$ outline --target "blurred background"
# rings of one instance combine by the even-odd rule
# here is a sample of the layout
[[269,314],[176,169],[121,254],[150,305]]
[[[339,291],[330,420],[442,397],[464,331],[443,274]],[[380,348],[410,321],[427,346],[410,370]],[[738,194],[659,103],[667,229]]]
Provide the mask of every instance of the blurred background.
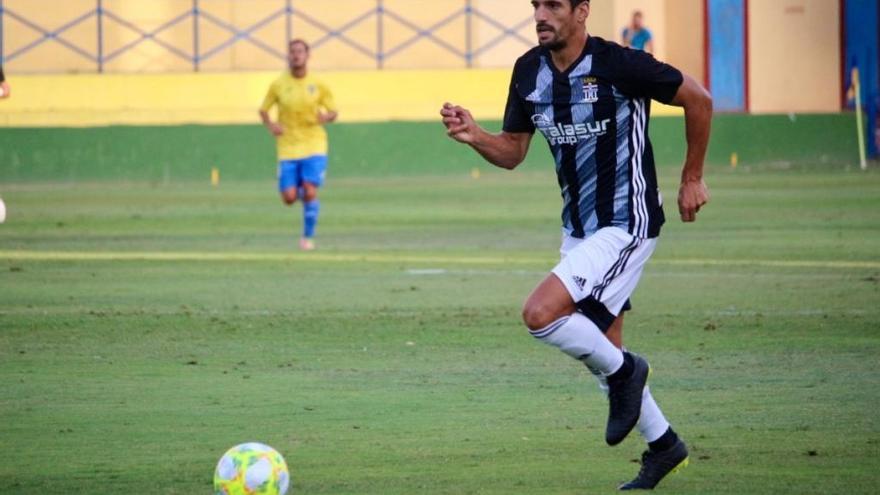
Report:
[[[254,164],[272,164],[271,144],[257,124],[256,110],[270,82],[284,69],[286,40],[302,38],[313,44],[311,66],[333,89],[341,110],[340,122],[433,121],[443,101],[454,101],[470,108],[478,118],[497,121],[502,115],[511,66],[518,56],[535,44],[532,8],[526,0],[4,0],[0,2],[0,54],[14,97],[0,101],[0,126],[17,130],[0,133],[0,181],[48,178],[121,178],[162,180],[204,176],[209,168],[221,166],[227,177],[256,179]],[[652,36],[654,54],[703,82],[712,92],[718,112],[732,114],[717,125],[709,162],[735,166],[788,163],[860,165],[876,157],[880,135],[877,118],[880,95],[877,0],[594,0],[588,27],[592,34],[620,42],[634,12],[640,11]],[[148,153],[133,157],[125,138],[106,138],[107,131],[39,132],[33,129],[90,127],[146,125],[174,158]],[[397,166],[385,156],[369,156],[369,149],[386,150],[386,144],[365,147],[352,157],[343,146],[332,158],[338,173],[357,172],[358,163],[389,170]],[[423,150],[424,167],[443,162],[446,170],[469,170],[458,151],[442,147]],[[655,104],[654,116],[680,116],[680,111]],[[46,142],[64,142],[65,159],[60,161]],[[855,68],[859,70],[861,114],[856,115]],[[345,137],[354,128],[339,126],[330,132]],[[680,145],[662,158],[679,161]],[[186,124],[209,125],[187,130],[166,128]],[[141,136],[134,148],[150,139]]]
[[[85,125],[120,123],[249,123],[267,82],[284,66],[285,40],[303,38],[313,43],[312,69],[322,71],[341,101],[343,121],[433,118],[435,107],[442,98],[464,98],[484,117],[500,117],[508,72],[515,58],[535,43],[530,2],[502,0],[3,0],[0,5],[0,56],[9,78],[16,82],[16,98],[0,106],[0,126]],[[618,41],[634,10],[640,10],[654,37],[654,54],[704,82],[714,95],[717,109],[724,112],[777,113],[831,113],[853,108],[851,68],[859,66],[871,130],[878,110],[878,9],[876,0],[595,0],[588,26],[592,34]],[[876,139],[868,139],[869,151],[876,153]]]

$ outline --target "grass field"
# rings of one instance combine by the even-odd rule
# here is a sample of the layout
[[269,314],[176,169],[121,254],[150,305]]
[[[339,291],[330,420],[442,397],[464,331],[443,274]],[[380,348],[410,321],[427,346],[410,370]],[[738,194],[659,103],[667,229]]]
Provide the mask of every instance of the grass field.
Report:
[[[558,193],[553,175],[535,165],[511,174],[484,170],[479,181],[469,177],[470,161],[445,176],[343,173],[325,188],[318,253],[295,251],[300,213],[280,206],[271,180],[226,182],[215,190],[200,182],[19,182],[0,185],[11,219],[0,227],[0,437],[0,493],[209,494],[214,465],[226,448],[248,439],[269,443],[286,455],[297,494],[548,494],[613,493],[617,483],[634,476],[642,443],[635,434],[617,449],[603,446],[606,402],[583,367],[528,337],[519,320],[520,301],[553,265],[558,247]],[[646,354],[654,366],[652,389],[675,426],[692,448],[692,466],[662,486],[661,494],[876,494],[880,445],[880,329],[880,174],[817,166],[781,170],[769,165],[750,169],[713,166],[709,174],[714,201],[693,226],[671,219],[637,293],[626,331],[629,346]],[[674,198],[676,169],[664,166],[660,178],[668,199]]]

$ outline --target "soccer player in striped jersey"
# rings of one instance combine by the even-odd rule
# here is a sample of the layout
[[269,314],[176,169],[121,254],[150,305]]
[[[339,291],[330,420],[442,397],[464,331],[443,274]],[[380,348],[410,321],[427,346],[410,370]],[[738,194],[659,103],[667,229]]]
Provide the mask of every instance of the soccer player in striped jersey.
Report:
[[[303,203],[303,234],[300,240],[300,249],[305,250],[315,250],[314,238],[320,207],[317,191],[323,184],[326,175],[328,146],[327,134],[323,126],[336,120],[338,113],[332,94],[327,86],[307,72],[310,47],[305,41],[296,39],[289,43],[288,58],[289,69],[271,84],[259,112],[263,123],[277,141],[279,189],[283,203],[293,205],[299,197]],[[271,120],[269,112],[273,106],[278,106],[278,122]]]
[[648,445],[637,477],[619,487],[623,490],[654,488],[666,475],[687,463],[688,449],[669,424],[646,386],[650,367],[645,359],[622,348],[622,312],[657,242],[664,218],[648,127],[652,99],[685,108],[687,150],[678,197],[679,212],[684,222],[693,222],[710,195],[703,179],[703,164],[709,138],[712,113],[712,98],[695,80],[644,52],[629,49],[587,34],[586,21],[590,13],[590,0],[532,0],[539,45],[520,57],[514,66],[501,134],[490,134],[479,126],[466,108],[447,103],[440,111],[449,136],[472,147],[490,163],[511,170],[523,162],[535,131],[544,135],[554,159],[563,200],[561,261],[530,295],[523,308],[523,320],[533,336],[580,361],[598,378],[610,401],[605,441],[616,446],[636,427]]

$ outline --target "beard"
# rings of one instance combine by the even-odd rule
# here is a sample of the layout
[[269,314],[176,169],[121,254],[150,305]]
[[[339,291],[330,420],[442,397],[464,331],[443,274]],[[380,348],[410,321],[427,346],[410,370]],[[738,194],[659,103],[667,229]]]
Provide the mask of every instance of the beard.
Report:
[[538,34],[547,32],[554,34],[553,38],[545,41],[539,40],[539,45],[552,51],[556,51],[564,49],[567,45],[566,41],[562,39],[554,28],[547,26],[538,26],[537,30]]
[[552,40],[541,42],[539,42],[539,45],[551,51],[558,51],[564,49],[568,44],[563,40],[557,38]]

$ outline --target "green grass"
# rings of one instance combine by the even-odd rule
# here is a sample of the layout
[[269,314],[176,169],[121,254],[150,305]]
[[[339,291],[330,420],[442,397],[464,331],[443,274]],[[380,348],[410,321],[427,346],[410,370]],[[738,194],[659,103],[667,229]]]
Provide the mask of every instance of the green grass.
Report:
[[[519,320],[520,302],[553,265],[558,247],[558,192],[551,174],[530,163],[521,173],[490,172],[473,181],[464,166],[443,176],[356,176],[332,179],[324,192],[319,251],[313,256],[294,251],[300,212],[281,207],[272,182],[224,182],[218,190],[199,183],[3,183],[0,188],[11,217],[0,229],[0,447],[7,455],[0,467],[0,493],[210,494],[213,466],[228,446],[253,439],[279,448],[291,466],[295,494],[537,494],[613,493],[617,483],[633,476],[642,444],[635,434],[617,449],[603,446],[606,403],[584,368],[528,336]],[[663,485],[661,494],[875,493],[878,482],[880,351],[880,213],[880,174],[811,167],[788,170],[711,168],[712,203],[693,226],[671,219],[637,293],[625,328],[629,347],[646,354],[653,364],[652,391],[692,450],[692,466]],[[674,197],[675,169],[664,167],[660,178],[669,201]],[[127,253],[166,253],[167,260],[140,260]],[[189,259],[201,253],[215,254],[215,261]]]

